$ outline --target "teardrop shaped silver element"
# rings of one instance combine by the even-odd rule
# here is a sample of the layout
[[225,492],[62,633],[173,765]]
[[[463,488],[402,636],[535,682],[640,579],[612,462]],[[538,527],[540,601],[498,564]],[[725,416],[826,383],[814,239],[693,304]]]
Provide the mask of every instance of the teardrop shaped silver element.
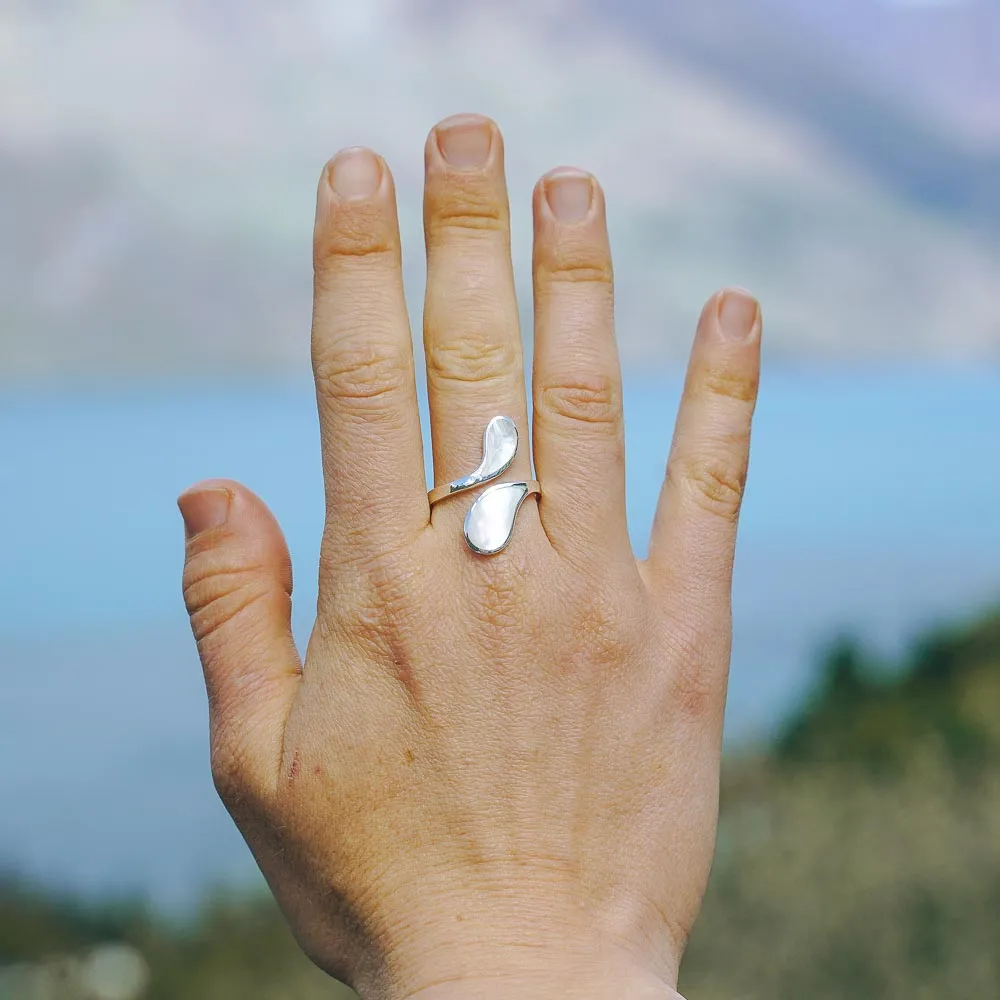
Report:
[[481,555],[493,555],[503,550],[510,541],[517,512],[529,492],[528,483],[502,483],[487,489],[474,502],[465,519],[464,532],[467,543],[474,552]]
[[505,416],[496,416],[489,423],[484,433],[483,456],[480,466],[470,475],[449,484],[448,493],[452,494],[473,488],[498,477],[508,469],[516,454],[518,446],[518,434],[516,425],[512,418]]

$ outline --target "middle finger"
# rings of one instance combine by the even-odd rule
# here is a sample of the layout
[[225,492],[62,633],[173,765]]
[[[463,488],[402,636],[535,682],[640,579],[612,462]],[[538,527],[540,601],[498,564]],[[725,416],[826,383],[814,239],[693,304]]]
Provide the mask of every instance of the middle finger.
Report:
[[428,262],[424,322],[424,333],[435,484],[439,486],[472,472],[480,464],[484,428],[494,415],[513,417],[519,432],[519,446],[510,477],[530,479],[530,454],[522,350],[510,252],[509,208],[504,174],[502,138],[494,122],[476,115],[458,115],[440,122],[429,136],[425,151],[426,174],[424,220]]

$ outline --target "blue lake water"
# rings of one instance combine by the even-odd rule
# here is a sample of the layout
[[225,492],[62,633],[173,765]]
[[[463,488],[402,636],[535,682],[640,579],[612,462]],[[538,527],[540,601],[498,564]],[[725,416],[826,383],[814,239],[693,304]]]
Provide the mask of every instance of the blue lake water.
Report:
[[[168,903],[183,902],[208,881],[252,878],[253,865],[212,791],[207,769],[204,702],[198,666],[178,593],[183,537],[173,498],[199,477],[222,475],[241,479],[267,499],[286,530],[296,565],[296,631],[301,638],[309,629],[322,510],[316,419],[309,385],[189,384],[83,393],[61,389],[0,394],[0,513],[5,529],[0,558],[0,864],[84,889],[139,888]],[[854,629],[889,653],[926,625],[977,610],[1000,598],[1000,371],[855,372],[769,370],[763,386],[740,543],[734,598],[735,638],[728,736],[737,743],[770,731],[809,686],[817,646],[841,629]],[[636,550],[644,553],[680,389],[680,378],[626,380],[629,516]]]

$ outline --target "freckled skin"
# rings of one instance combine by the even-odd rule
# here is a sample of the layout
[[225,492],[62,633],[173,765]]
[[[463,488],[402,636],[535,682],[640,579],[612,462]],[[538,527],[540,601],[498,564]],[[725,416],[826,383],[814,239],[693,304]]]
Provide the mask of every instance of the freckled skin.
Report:
[[539,181],[533,196],[535,313],[531,433],[512,267],[502,138],[487,119],[466,115],[437,125],[426,144],[425,223],[428,274],[423,327],[436,485],[476,469],[488,420],[506,414],[516,423],[521,444],[503,481],[543,484],[520,508],[509,548],[489,559],[470,553],[461,529],[475,490],[429,507],[392,177],[386,164],[369,150],[347,149],[323,171],[316,204],[313,354],[326,502],[316,623],[302,664],[290,634],[291,572],[285,539],[262,501],[238,483],[209,480],[180,497],[188,535],[184,590],[209,692],[215,782],[308,955],[369,1000],[488,1000],[509,996],[675,1000],[679,964],[704,891],[714,847],[720,748],[729,655],[732,560],[759,372],[760,312],[755,299],[736,289],[715,295],[701,315],[647,561],[634,559],[625,518],[623,397],[613,325],[613,277],[602,190],[589,173],[562,167]]

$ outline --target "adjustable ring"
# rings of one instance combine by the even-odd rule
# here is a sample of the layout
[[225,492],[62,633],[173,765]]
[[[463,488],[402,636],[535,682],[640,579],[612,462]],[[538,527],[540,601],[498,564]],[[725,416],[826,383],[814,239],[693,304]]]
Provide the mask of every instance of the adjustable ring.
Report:
[[[499,553],[509,544],[518,510],[527,497],[541,494],[541,485],[536,481],[497,484],[488,488],[476,499],[467,513],[464,524],[464,537],[470,549],[478,555],[491,555]],[[450,496],[484,484],[502,475],[511,465],[518,449],[518,433],[514,421],[509,417],[497,416],[490,421],[484,433],[483,446],[483,459],[474,473],[429,491],[428,499],[431,506]]]
[[466,491],[498,477],[508,469],[516,454],[518,446],[518,434],[515,422],[509,416],[495,416],[489,423],[484,433],[483,446],[483,458],[478,468],[472,474],[431,490],[428,495],[429,502],[432,507],[441,500],[456,493]]

